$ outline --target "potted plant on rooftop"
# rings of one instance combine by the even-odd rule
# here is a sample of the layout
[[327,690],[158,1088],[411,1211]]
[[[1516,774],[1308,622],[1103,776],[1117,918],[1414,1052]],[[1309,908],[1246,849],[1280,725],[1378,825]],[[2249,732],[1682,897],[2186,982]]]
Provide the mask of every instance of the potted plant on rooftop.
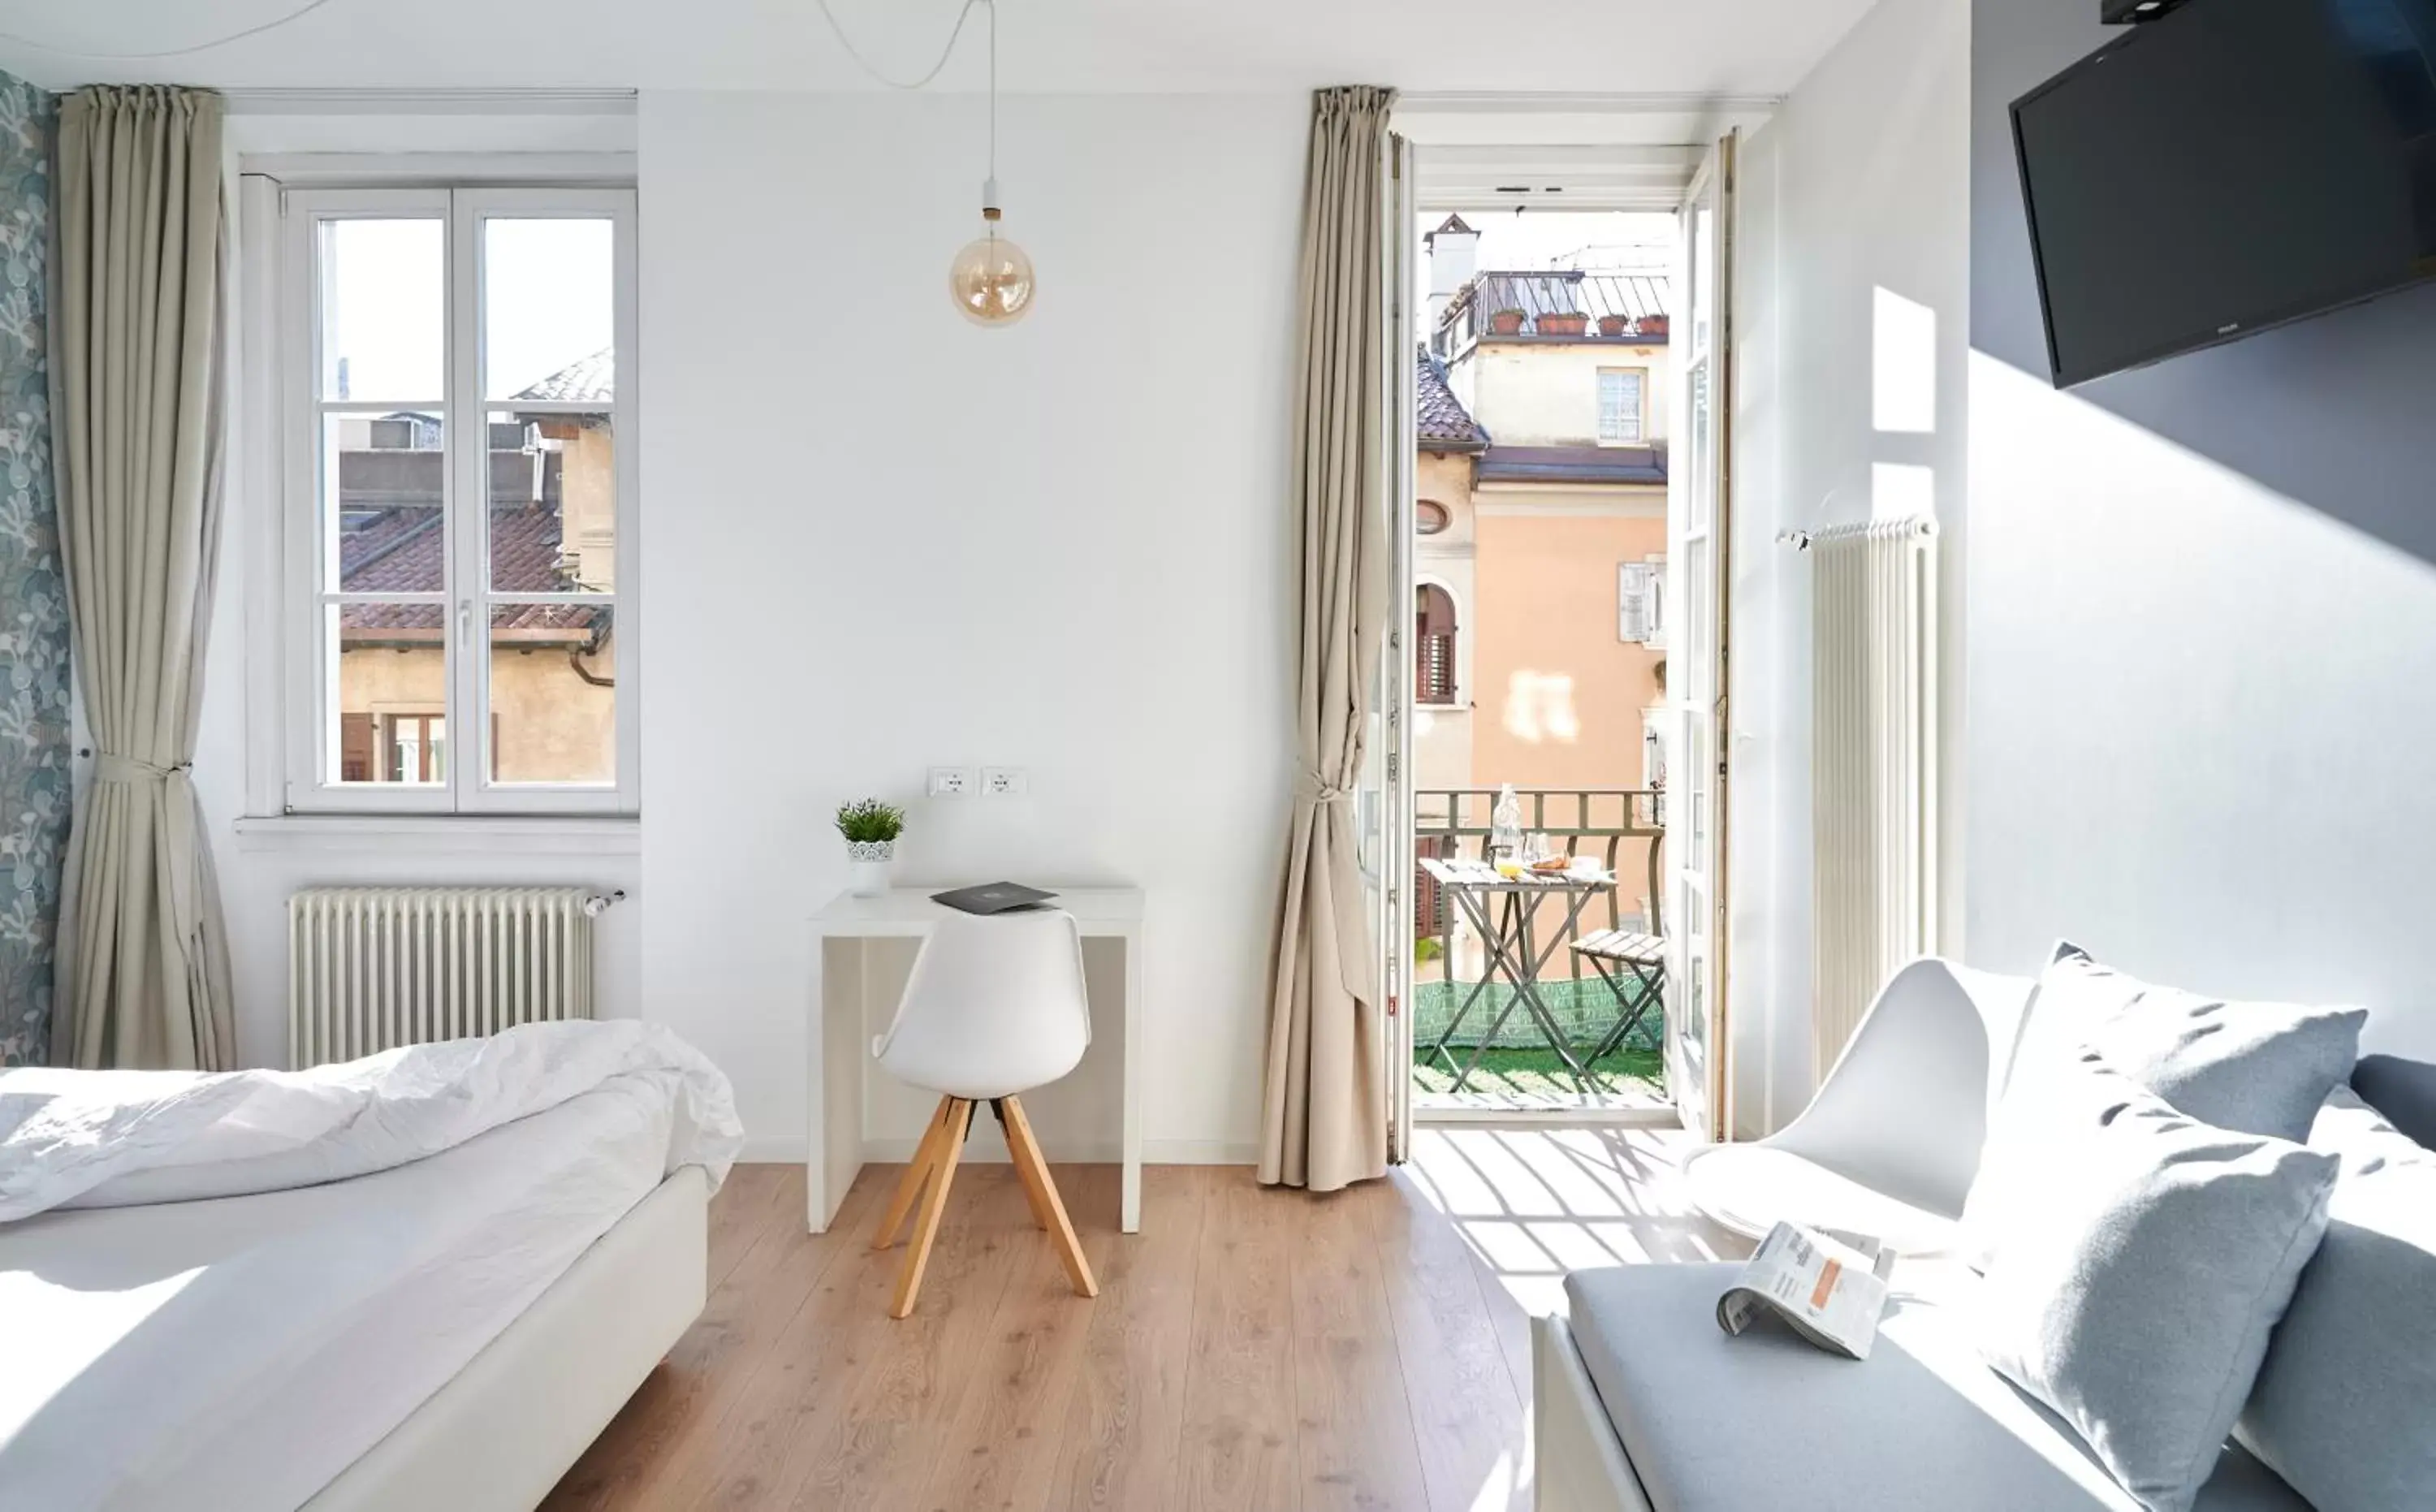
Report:
[[1519,335],[1522,330],[1526,312],[1517,306],[1493,310],[1489,318],[1491,334],[1503,336]]
[[859,897],[877,897],[888,890],[895,845],[903,831],[904,810],[872,797],[843,805],[837,811],[835,823],[848,848],[850,894]]
[[1625,337],[1631,323],[1630,319],[1623,314],[1610,313],[1601,316],[1598,322],[1600,335],[1604,338],[1616,339]]
[[1555,337],[1578,337],[1585,334],[1588,321],[1586,313],[1579,311],[1542,311],[1537,319],[1537,330],[1540,335]]

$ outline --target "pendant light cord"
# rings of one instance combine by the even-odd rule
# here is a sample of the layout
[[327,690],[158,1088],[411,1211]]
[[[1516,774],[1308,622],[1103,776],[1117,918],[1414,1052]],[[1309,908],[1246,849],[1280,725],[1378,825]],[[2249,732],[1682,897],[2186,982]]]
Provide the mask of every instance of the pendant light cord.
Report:
[[957,43],[973,9],[987,5],[991,9],[992,89],[995,93],[995,9],[992,0],[966,0],[937,61],[919,78],[909,81],[896,79],[874,65],[854,44],[831,9],[829,0],[818,0],[819,9],[837,42],[860,70],[876,81],[889,88],[907,92],[921,90],[936,79],[953,55]]
[[289,25],[325,7],[333,0],[309,0],[304,5],[286,13],[211,41],[169,49],[124,52],[96,51],[47,43],[11,32],[0,31],[0,40],[56,56],[126,61],[156,61],[188,56],[233,43]]

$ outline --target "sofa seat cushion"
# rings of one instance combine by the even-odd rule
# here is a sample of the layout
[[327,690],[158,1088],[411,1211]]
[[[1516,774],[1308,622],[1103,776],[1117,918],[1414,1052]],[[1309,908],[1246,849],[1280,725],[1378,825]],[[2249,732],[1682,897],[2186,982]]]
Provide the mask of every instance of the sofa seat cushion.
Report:
[[[1564,1282],[1575,1345],[1655,1512],[1743,1512],[1780,1505],[1886,1512],[2139,1512],[2139,1508],[2057,1419],[1997,1376],[1979,1359],[1963,1312],[1977,1279],[1953,1266],[1898,1270],[1895,1294],[1870,1359],[1858,1363],[1829,1355],[1769,1325],[1730,1338],[1716,1325],[1714,1307],[1739,1265],[1651,1265],[1576,1272]],[[2242,1449],[2229,1448],[2194,1512],[2308,1512],[2307,1504]]]

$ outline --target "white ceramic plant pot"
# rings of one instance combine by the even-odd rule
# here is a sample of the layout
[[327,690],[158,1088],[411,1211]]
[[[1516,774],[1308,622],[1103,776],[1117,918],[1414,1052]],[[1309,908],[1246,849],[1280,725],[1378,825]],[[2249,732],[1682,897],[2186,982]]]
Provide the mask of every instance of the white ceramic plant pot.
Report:
[[895,845],[893,841],[881,842],[848,842],[849,876],[849,890],[852,895],[860,897],[878,897],[889,890]]

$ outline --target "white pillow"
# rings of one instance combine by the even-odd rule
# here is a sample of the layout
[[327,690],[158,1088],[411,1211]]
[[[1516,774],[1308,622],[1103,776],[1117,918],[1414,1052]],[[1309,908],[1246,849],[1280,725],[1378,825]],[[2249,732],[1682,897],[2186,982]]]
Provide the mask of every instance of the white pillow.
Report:
[[2123,1487],[2151,1512],[2186,1512],[2215,1466],[2266,1354],[2271,1330],[2325,1229],[2338,1159],[2274,1138],[2236,1133],[2194,1121],[2087,1052],[2036,1106],[2042,1161],[2007,1166],[1991,1196],[1994,1238],[1975,1308],[1976,1342],[1992,1367],[2058,1414]]

